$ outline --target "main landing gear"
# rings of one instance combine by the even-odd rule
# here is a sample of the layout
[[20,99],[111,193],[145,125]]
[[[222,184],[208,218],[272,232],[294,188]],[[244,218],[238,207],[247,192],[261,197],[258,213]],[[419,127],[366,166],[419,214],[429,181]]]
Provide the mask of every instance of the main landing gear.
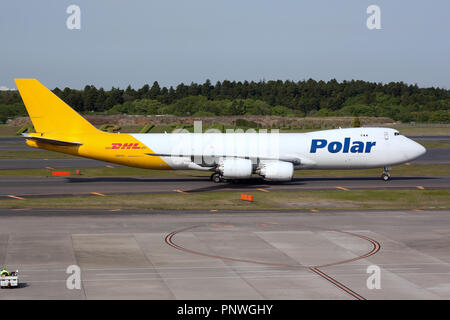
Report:
[[384,167],[384,170],[381,176],[382,180],[386,181],[390,180],[391,177],[389,172],[391,169],[391,167]]
[[235,179],[226,179],[219,173],[214,173],[210,176],[210,180],[216,183],[226,182],[237,183],[241,180]]

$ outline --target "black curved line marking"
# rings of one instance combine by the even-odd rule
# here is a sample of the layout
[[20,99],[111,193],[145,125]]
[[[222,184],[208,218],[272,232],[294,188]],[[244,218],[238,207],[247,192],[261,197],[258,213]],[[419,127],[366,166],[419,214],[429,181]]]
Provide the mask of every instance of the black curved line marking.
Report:
[[355,261],[366,258],[375,254],[381,249],[380,243],[375,240],[365,236],[349,232],[337,230],[312,227],[314,228],[346,234],[360,238],[369,242],[373,245],[372,250],[360,256],[354,258],[321,265],[316,265],[310,266],[285,264],[273,263],[262,261],[229,257],[214,255],[190,249],[181,246],[175,243],[172,239],[176,234],[189,230],[200,227],[205,225],[197,225],[193,226],[174,231],[166,236],[165,241],[167,244],[179,250],[190,253],[203,256],[225,260],[250,263],[264,265],[285,267],[292,268],[304,268],[308,269],[313,268],[321,268],[343,264]]
[[238,262],[242,262],[262,265],[283,267],[308,269],[325,279],[352,296],[359,300],[366,300],[366,299],[338,281],[317,268],[321,268],[343,264],[366,258],[375,254],[381,249],[380,243],[375,240],[365,236],[345,231],[317,227],[305,226],[308,227],[328,231],[336,232],[360,238],[371,243],[373,247],[372,250],[360,256],[354,258],[327,264],[316,266],[293,265],[287,264],[280,264],[254,260],[244,259],[214,255],[193,250],[185,248],[177,244],[173,241],[173,237],[177,234],[185,231],[200,227],[205,225],[196,225],[194,226],[188,227],[174,231],[169,234],[165,237],[165,242],[170,246],[179,250],[193,254],[199,255],[212,258],[225,260]]

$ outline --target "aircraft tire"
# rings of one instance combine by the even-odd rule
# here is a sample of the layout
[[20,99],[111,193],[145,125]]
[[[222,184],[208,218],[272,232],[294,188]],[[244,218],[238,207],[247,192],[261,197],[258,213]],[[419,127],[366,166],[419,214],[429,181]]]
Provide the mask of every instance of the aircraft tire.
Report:
[[211,180],[216,183],[219,183],[223,181],[221,175],[218,173],[214,173],[216,174],[213,174],[211,178],[212,178]]

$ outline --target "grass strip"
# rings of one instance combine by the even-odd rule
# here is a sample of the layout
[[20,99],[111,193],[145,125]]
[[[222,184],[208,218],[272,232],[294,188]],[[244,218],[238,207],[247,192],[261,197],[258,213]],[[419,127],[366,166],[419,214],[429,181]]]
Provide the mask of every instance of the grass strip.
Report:
[[143,194],[135,195],[78,196],[66,197],[0,200],[0,208],[20,209],[24,208],[73,209],[148,209],[207,210],[211,209],[226,210],[290,210],[294,209],[305,210],[351,210],[374,209],[450,209],[450,190],[357,190],[353,191],[330,190],[326,191],[273,191],[269,193],[253,192],[254,202],[240,200],[240,192],[182,193]]

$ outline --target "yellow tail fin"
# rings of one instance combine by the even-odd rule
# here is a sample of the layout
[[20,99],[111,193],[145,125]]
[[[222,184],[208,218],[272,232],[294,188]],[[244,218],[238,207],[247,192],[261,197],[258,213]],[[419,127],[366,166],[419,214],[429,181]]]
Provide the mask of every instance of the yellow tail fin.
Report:
[[95,133],[99,131],[69,106],[44,86],[37,79],[14,79],[31,120],[37,133],[54,134],[70,134],[70,135]]

